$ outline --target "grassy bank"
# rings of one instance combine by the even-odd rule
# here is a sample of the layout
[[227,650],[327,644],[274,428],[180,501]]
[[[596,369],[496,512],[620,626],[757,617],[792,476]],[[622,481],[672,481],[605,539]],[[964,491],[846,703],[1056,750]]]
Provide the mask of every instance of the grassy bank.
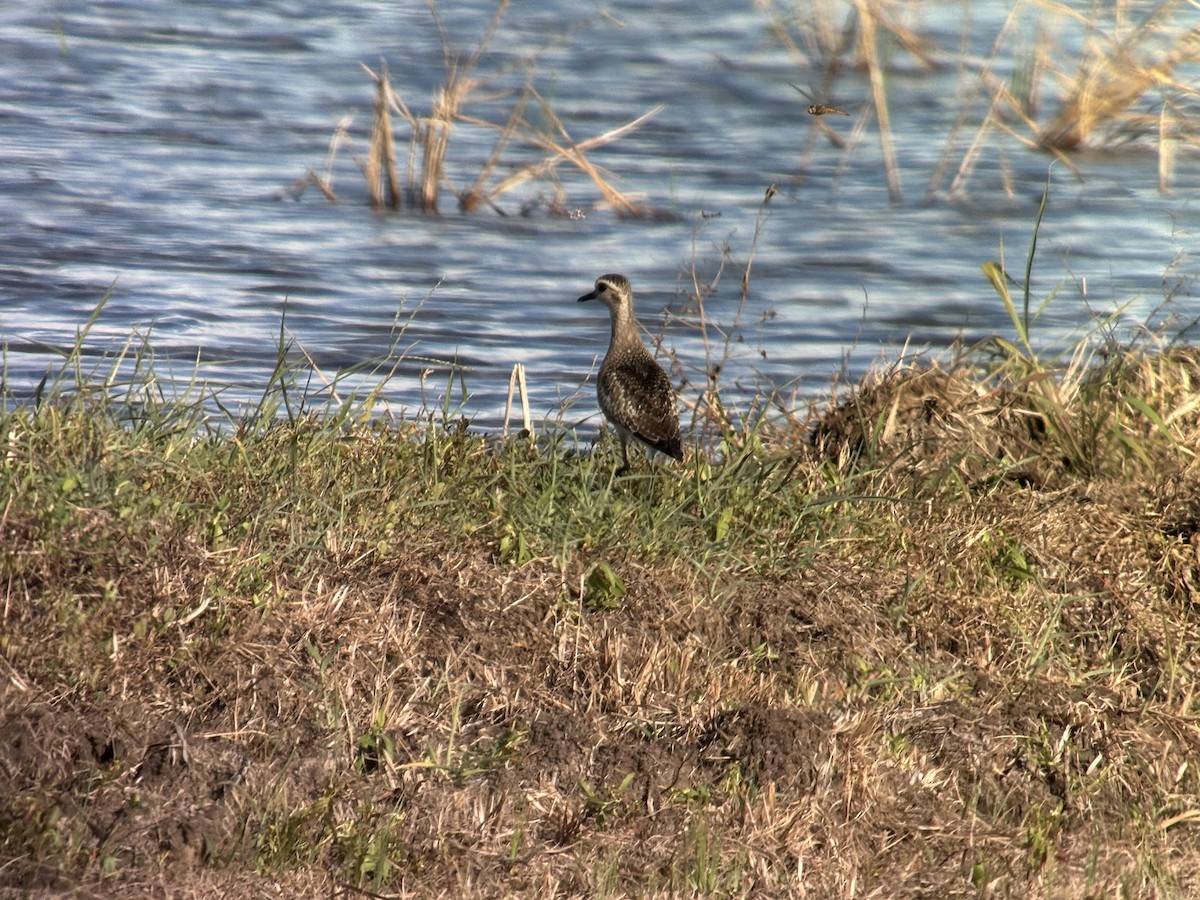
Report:
[[197,402],[159,402],[154,391],[56,390],[4,413],[0,433],[0,666],[0,881],[9,893],[260,895],[268,889],[310,895],[757,893],[887,896],[1186,896],[1200,888],[1200,736],[1196,712],[1200,505],[1196,351],[1111,353],[1098,367],[1048,367],[1011,347],[998,358],[979,350],[956,367],[901,370],[873,378],[805,429],[785,417],[729,438],[713,453],[615,478],[609,449],[585,454],[550,437],[503,442],[457,427],[364,421],[353,404],[320,415],[248,418],[236,429],[207,433]]

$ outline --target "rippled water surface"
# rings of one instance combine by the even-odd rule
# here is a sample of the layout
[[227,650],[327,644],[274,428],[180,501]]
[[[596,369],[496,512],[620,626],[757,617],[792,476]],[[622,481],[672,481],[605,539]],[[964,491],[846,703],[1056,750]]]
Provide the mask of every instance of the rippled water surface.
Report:
[[[500,210],[461,214],[449,186],[441,192],[442,215],[370,211],[360,165],[366,156],[374,86],[361,66],[387,64],[396,90],[415,113],[424,114],[444,76],[442,39],[425,2],[77,3],[7,3],[0,11],[0,169],[5,215],[0,218],[0,329],[9,391],[27,397],[107,294],[108,300],[85,342],[92,361],[134,339],[150,342],[159,374],[221,383],[228,404],[257,398],[277,360],[281,328],[295,360],[307,354],[327,379],[390,351],[407,355],[386,390],[393,408],[415,410],[443,394],[454,371],[467,388],[463,411],[484,428],[499,423],[513,363],[525,363],[534,415],[595,423],[590,375],[608,340],[604,309],[574,303],[600,273],[620,270],[634,281],[641,320],[670,349],[685,396],[701,389],[705,362],[725,359],[723,389],[742,398],[769,385],[821,396],[845,366],[854,374],[878,359],[1012,331],[1006,314],[979,268],[1001,254],[1020,276],[1050,159],[996,133],[989,136],[966,188],[951,195],[935,176],[943,159],[954,174],[979,115],[948,141],[1009,3],[931,4],[914,19],[940,65],[928,68],[887,40],[886,84],[901,190],[890,199],[877,122],[868,116],[853,139],[870,90],[863,72],[843,71],[832,90],[853,115],[811,118],[790,82],[807,88],[822,83],[817,62],[784,48],[756,3],[658,4],[615,3],[593,10],[564,2],[509,9],[475,72],[483,79],[463,112],[502,122],[529,77],[576,142],[607,131],[661,105],[654,119],[588,156],[655,214],[637,220],[615,216],[586,176],[568,165],[495,200]],[[1195,283],[1200,159],[1181,152],[1171,192],[1158,192],[1158,160],[1148,139],[1077,157],[1078,176],[1055,164],[1033,282],[1034,301],[1059,290],[1034,332],[1044,348],[1068,346],[1094,319],[1119,309],[1126,325],[1152,319],[1170,293],[1169,311],[1184,321],[1200,315]],[[492,150],[496,133],[461,123],[451,137],[446,177],[456,189],[468,187]],[[486,27],[492,4],[443,2],[441,27],[452,44],[468,52]],[[314,188],[295,189],[310,168],[323,173],[335,128],[352,115],[332,168],[336,205]],[[542,152],[514,139],[495,170],[495,180],[540,158]],[[717,287],[704,301],[705,332],[693,296],[693,275]],[[395,124],[401,164],[407,160],[407,125]],[[814,130],[824,126],[852,145],[848,152]],[[744,304],[738,279],[753,254]],[[551,126],[531,105],[526,118]]]

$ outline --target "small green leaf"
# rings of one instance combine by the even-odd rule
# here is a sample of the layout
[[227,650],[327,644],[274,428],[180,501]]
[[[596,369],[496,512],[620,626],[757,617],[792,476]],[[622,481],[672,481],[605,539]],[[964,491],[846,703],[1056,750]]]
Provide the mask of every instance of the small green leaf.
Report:
[[1159,414],[1142,399],[1129,394],[1123,394],[1122,399],[1130,406],[1140,412],[1149,419],[1159,432],[1169,437],[1170,433],[1166,424]]
[[714,540],[720,542],[724,540],[728,533],[733,516],[733,511],[731,507],[725,507],[720,512],[714,525]]
[[617,607],[621,598],[627,593],[626,584],[608,563],[601,561],[595,565],[586,578],[584,600],[585,605],[592,609],[612,609]]
[[970,873],[970,879],[971,883],[976,889],[983,890],[987,883],[987,873],[985,868],[982,863],[976,862],[972,867]]

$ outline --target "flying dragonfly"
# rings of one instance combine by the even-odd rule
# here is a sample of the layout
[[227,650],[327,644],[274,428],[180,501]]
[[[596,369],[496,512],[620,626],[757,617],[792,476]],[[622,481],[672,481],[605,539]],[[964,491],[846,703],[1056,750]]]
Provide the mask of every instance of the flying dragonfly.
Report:
[[815,102],[815,98],[808,92],[794,84],[788,83],[806,98],[810,103],[807,108],[807,113],[813,116],[838,115],[849,116],[850,114],[838,107]]

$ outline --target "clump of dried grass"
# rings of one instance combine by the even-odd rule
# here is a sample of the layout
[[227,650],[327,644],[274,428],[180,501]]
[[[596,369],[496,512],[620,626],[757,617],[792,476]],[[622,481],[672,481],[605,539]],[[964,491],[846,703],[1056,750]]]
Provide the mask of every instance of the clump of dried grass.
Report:
[[[625,124],[588,139],[576,140],[534,85],[536,54],[525,62],[530,70],[507,115],[501,120],[470,114],[466,109],[484,93],[489,104],[497,102],[496,92],[489,85],[509,70],[504,66],[482,72],[482,67],[509,4],[506,0],[498,4],[475,47],[467,54],[454,49],[433,5],[431,9],[442,37],[444,81],[435,91],[428,113],[417,112],[395,89],[386,64],[377,71],[362,66],[375,85],[374,111],[363,172],[372,208],[408,209],[437,214],[441,192],[448,188],[457,198],[460,211],[473,212],[486,207],[505,215],[497,200],[532,180],[549,179],[554,184],[555,198],[549,205],[553,212],[570,215],[556,172],[565,162],[585,175],[618,216],[636,218],[650,213],[642,203],[614,186],[611,174],[591,161],[586,154],[631,132],[660,112],[661,105]],[[466,127],[496,134],[492,149],[485,161],[465,164],[478,170],[469,186],[456,186],[448,169],[452,135]],[[520,143],[544,155],[496,180],[496,174],[514,143]],[[402,168],[397,158],[393,116],[408,125],[407,158]],[[316,183],[330,199],[335,200],[329,173],[338,141],[331,143],[331,161],[324,178],[310,172],[303,183]],[[538,114],[536,125],[526,113],[532,103]]]
[[[1102,149],[1145,138],[1151,139],[1159,158],[1159,188],[1166,190],[1172,181],[1177,150],[1181,145],[1200,150],[1200,123],[1190,111],[1200,90],[1176,73],[1200,64],[1200,26],[1193,25],[1194,3],[1173,0],[1156,4],[1136,21],[1130,20],[1141,12],[1122,0],[1094,6],[1086,15],[1063,3],[1014,4],[979,75],[975,96],[982,97],[987,107],[959,160],[949,188],[951,194],[964,189],[983,151],[991,145],[997,132],[1013,136],[1026,147],[1047,151],[1073,169],[1071,155],[1080,151]],[[929,184],[931,192],[939,189],[954,157],[951,150],[970,117],[966,107],[949,139],[943,159]],[[1063,53],[1068,37],[1051,38],[1055,22],[1076,26],[1072,38],[1080,47],[1069,54]],[[1058,110],[1046,117],[1042,111],[1049,103],[1047,98],[1055,98]],[[1065,55],[1075,63],[1073,71],[1058,61]],[[1039,37],[1031,44],[1024,39],[1032,27]],[[1032,24],[1025,17],[1032,8],[1038,19]],[[1012,72],[1007,78],[996,75],[997,70]]]
[[971,483],[1007,472],[1007,476],[1032,483],[1037,462],[1047,452],[1044,417],[1010,388],[988,386],[976,369],[943,369],[935,364],[929,367],[913,366],[895,368],[869,377],[854,390],[853,395],[822,413],[809,436],[816,454],[842,467],[866,457],[875,465],[902,473],[905,478],[933,475],[941,479],[951,472]]
[[[1168,0],[1143,9],[1122,0],[1093,3],[1085,13],[1066,3],[1023,0],[1011,5],[986,59],[977,66],[964,53],[958,64],[964,84],[958,94],[961,110],[927,188],[930,193],[964,191],[983,155],[997,150],[997,135],[1008,135],[1028,149],[1049,152],[1074,171],[1073,156],[1082,151],[1113,148],[1139,140],[1152,143],[1158,158],[1160,190],[1171,186],[1180,149],[1200,150],[1200,124],[1194,112],[1199,91],[1187,76],[1200,62],[1200,26],[1194,25],[1194,1]],[[892,61],[886,48],[901,48],[922,68],[942,65],[938,51],[920,31],[921,3],[896,0],[824,0],[781,10],[770,0],[758,4],[766,12],[773,34],[800,69],[817,74],[811,104],[845,104],[846,98],[835,95],[841,75],[849,70],[866,74],[870,95],[859,107],[849,135],[844,137],[820,116],[812,116],[799,166],[801,181],[821,138],[843,151],[835,178],[841,177],[872,119],[876,120],[891,202],[902,199],[901,170],[892,132],[885,85]],[[1007,186],[1010,180],[1001,146],[1002,173]]]
[[[1099,138],[1104,141],[1124,140],[1147,134],[1164,139],[1184,139],[1200,145],[1200,129],[1195,121],[1178,113],[1180,98],[1200,96],[1200,89],[1175,78],[1177,70],[1200,63],[1200,25],[1184,25],[1174,17],[1183,9],[1184,22],[1195,13],[1193,3],[1168,2],[1158,4],[1131,28],[1121,28],[1125,10],[1118,6],[1116,26],[1111,34],[1101,31],[1093,17],[1081,17],[1088,31],[1075,74],[1066,76],[1058,112],[1038,128],[1037,143],[1045,149],[1068,151],[1080,148]],[[1152,90],[1159,93],[1158,112],[1149,113],[1135,107]],[[1067,8],[1056,4],[1052,7],[1062,14],[1077,15]],[[1038,68],[1049,67],[1048,61],[1039,61]]]
[[947,370],[935,364],[898,366],[867,376],[848,397],[822,411],[808,435],[815,454],[842,469],[863,465],[893,472],[901,480],[941,479],[950,475],[972,485],[998,478],[1045,487],[1082,474],[1116,476],[1127,467],[1171,470],[1187,464],[1200,440],[1200,370],[1195,349],[1184,345],[1157,352],[1112,349],[1087,366],[1085,354],[1076,353],[1066,366],[1030,365],[1027,358],[1012,355],[1012,346],[996,349],[1001,359],[981,369],[975,352]]
[[1023,484],[1047,486],[1065,477],[1119,475],[1127,466],[1172,469],[1190,464],[1197,439],[1197,358],[1192,348],[1177,345],[1160,352],[1093,341],[1119,313],[1098,322],[1070,351],[1044,358],[1034,347],[1033,333],[1039,319],[1056,296],[1054,291],[1034,309],[1030,286],[1039,233],[1049,197],[1048,181],[1035,220],[1018,297],[1013,294],[1014,281],[999,262],[987,262],[982,268],[1011,322],[1014,338],[993,337],[955,359],[949,371],[933,366],[898,366],[863,381],[850,396],[823,412],[808,436],[816,455],[842,469],[865,462],[907,480],[953,476],[967,486],[997,478],[1010,478]]

